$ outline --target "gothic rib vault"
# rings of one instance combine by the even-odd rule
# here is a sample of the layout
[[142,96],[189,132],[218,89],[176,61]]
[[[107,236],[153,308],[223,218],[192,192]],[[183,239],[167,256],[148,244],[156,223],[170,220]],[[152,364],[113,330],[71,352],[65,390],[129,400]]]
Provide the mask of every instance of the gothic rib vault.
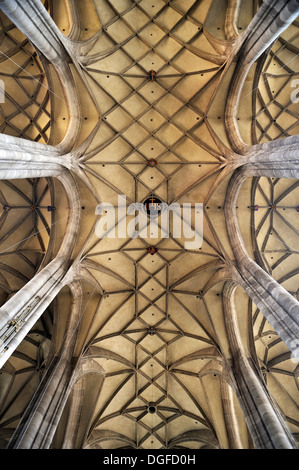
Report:
[[[299,439],[298,350],[299,341],[298,184],[298,108],[296,88],[299,72],[298,1],[218,0],[62,0],[0,0],[0,77],[5,87],[5,100],[0,105],[0,229],[0,331],[1,337],[0,448],[108,449],[123,448],[152,449],[213,449],[296,448]],[[167,204],[203,203],[203,244],[186,250],[186,239],[173,237],[98,238],[95,229],[99,220],[95,207],[102,202],[117,206],[119,196],[125,194],[127,205],[154,196]]]

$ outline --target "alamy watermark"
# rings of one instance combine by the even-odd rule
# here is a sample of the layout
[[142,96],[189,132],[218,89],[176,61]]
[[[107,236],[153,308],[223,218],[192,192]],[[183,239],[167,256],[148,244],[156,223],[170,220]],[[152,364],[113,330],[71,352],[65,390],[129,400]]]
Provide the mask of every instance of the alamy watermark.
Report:
[[145,239],[150,238],[154,239],[171,237],[184,240],[184,245],[185,249],[197,249],[201,247],[203,240],[203,203],[183,203],[181,207],[179,203],[166,204],[156,197],[152,196],[147,199],[143,202],[135,202],[128,205],[125,195],[118,195],[118,203],[116,207],[109,203],[101,203],[96,207],[95,214],[101,216],[97,222],[95,228],[96,235],[100,238],[135,238],[139,237]]

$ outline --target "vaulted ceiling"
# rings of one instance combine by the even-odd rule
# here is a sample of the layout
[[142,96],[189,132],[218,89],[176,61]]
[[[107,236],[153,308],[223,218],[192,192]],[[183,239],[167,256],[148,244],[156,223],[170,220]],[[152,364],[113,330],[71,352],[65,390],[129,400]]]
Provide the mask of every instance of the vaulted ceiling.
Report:
[[[243,0],[237,24],[229,23],[226,2],[207,0],[166,1],[162,0],[101,0],[73,2],[65,0],[61,2],[44,2],[60,30],[74,42],[86,41],[89,46],[72,67],[81,103],[81,129],[73,148],[79,149],[81,177],[76,176],[81,196],[82,220],[74,260],[81,259],[81,267],[93,284],[83,281],[85,299],[78,339],[78,352],[83,344],[82,361],[93,362],[102,373],[78,379],[85,394],[77,440],[78,447],[111,449],[121,447],[156,448],[229,448],[228,430],[232,416],[238,421],[240,446],[250,449],[253,445],[235,392],[229,367],[230,351],[223,310],[222,288],[227,275],[226,261],[233,258],[223,211],[227,184],[231,175],[226,162],[231,150],[223,122],[227,92],[235,64],[231,57],[236,39],[246,28],[261,2]],[[56,253],[64,232],[68,210],[66,196],[58,181],[50,179],[2,181],[0,187],[0,234],[1,303],[18,290]],[[1,77],[8,97],[0,106],[0,132],[45,143],[58,144],[66,132],[69,117],[61,85],[54,70],[1,12]],[[245,183],[239,196],[238,211],[242,234],[249,253],[290,292],[298,298],[299,263],[298,256],[298,181],[254,177]],[[292,82],[298,74],[298,25],[295,21],[252,68],[241,97],[238,121],[242,139],[250,145],[298,133],[298,105],[291,100]],[[70,291],[65,287],[1,371],[0,420],[1,447],[5,447],[37,386],[44,368],[63,339],[66,312],[70,301]],[[291,430],[299,438],[298,364],[291,359],[289,350],[241,288],[236,293],[239,325],[246,350],[262,373],[269,389],[282,411]],[[110,238],[98,236],[96,206],[101,203],[117,207],[121,195],[126,197],[126,205],[154,196],[167,204],[191,203],[193,222],[197,203],[203,204],[203,243],[186,249],[188,238],[164,237],[161,233],[139,237]],[[53,446],[61,447],[68,412],[75,398],[71,396]]]

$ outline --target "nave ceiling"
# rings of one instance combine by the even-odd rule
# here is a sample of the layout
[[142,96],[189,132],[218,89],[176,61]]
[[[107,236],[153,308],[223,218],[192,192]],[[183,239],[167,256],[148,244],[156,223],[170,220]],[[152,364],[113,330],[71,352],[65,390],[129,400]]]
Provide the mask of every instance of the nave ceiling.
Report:
[[[245,449],[253,446],[235,391],[230,369],[231,354],[225,318],[223,293],[234,258],[223,211],[227,187],[232,171],[230,160],[233,151],[226,131],[224,117],[227,94],[235,66],[233,51],[261,2],[243,0],[237,24],[228,21],[227,1],[101,0],[73,2],[52,0],[44,3],[61,32],[78,45],[76,59],[70,63],[80,102],[80,130],[72,149],[78,160],[75,175],[80,195],[81,221],[76,246],[71,261],[79,264],[84,294],[76,348],[83,369],[86,363],[98,373],[78,377],[78,383],[85,391],[76,443],[78,447],[112,449],[120,447],[156,448],[228,448],[231,421],[239,422],[236,440]],[[0,210],[1,300],[2,304],[57,253],[65,230],[68,213],[67,197],[61,184],[53,178],[2,181],[0,187]],[[7,99],[0,106],[0,132],[47,144],[59,145],[68,129],[69,115],[63,88],[55,70],[1,12],[1,78],[5,84]],[[238,214],[241,231],[248,253],[298,300],[298,181],[263,177],[247,179],[238,198]],[[298,105],[290,100],[292,82],[298,75],[298,24],[296,20],[251,69],[242,92],[237,120],[241,136],[247,146],[298,134]],[[45,368],[63,344],[71,298],[71,291],[65,286],[1,370],[0,430],[1,448],[6,446],[39,382]],[[273,328],[242,289],[238,288],[235,294],[238,322],[245,349],[283,413],[297,441],[299,434],[298,364]],[[195,203],[203,203],[203,241],[201,246],[186,250],[184,238],[158,236],[113,238],[100,238],[95,230],[99,217],[95,212],[97,204],[106,203],[116,206],[120,195],[125,195],[127,205],[155,196],[168,205],[191,203],[193,220],[195,216]],[[53,443],[58,449],[62,444],[70,408],[75,398],[71,395]]]

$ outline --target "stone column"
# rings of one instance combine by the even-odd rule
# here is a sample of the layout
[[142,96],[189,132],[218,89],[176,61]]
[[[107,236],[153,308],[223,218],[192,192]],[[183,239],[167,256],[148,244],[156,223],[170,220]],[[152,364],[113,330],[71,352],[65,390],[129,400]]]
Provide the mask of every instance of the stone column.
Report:
[[226,426],[229,449],[243,449],[242,441],[241,436],[239,430],[239,424],[237,419],[236,412],[233,399],[234,399],[233,394],[234,392],[232,386],[220,375],[220,381],[221,397],[223,408],[224,421]]
[[[87,356],[82,356],[79,361],[72,379],[71,387],[72,391],[69,397],[68,410],[66,425],[63,434],[60,432],[62,441],[58,441],[58,448],[67,449],[79,449],[83,448],[85,440],[88,434],[93,417],[96,404],[100,395],[105,378],[106,371],[98,364],[94,358],[88,356],[88,349],[85,353]],[[86,399],[88,395],[88,406],[86,406]]]
[[82,303],[83,293],[80,281],[74,281],[69,284],[72,294],[72,306],[67,327],[63,341],[57,353],[50,362],[43,378],[25,412],[18,427],[15,432],[7,448],[10,449],[49,449],[71,388],[70,387],[71,378],[74,372],[77,360],[74,356],[77,335],[82,313]]
[[299,12],[299,0],[265,0],[256,15],[248,26],[245,33],[246,40],[245,41],[240,52],[244,66],[253,64],[261,55],[280,35],[293,21],[295,21]]
[[249,176],[246,164],[235,171],[228,185],[224,209],[227,229],[235,258],[237,274],[238,278],[237,281],[246,291],[256,305],[264,315],[287,346],[299,360],[299,354],[298,342],[299,334],[299,302],[254,261],[249,256],[244,245],[240,231],[239,226],[236,208],[236,204],[240,190],[245,179]]
[[246,148],[243,155],[235,155],[233,158],[233,169],[243,165],[243,171],[246,176],[268,176],[282,178],[299,178],[299,135],[297,135],[275,140],[262,144],[254,145]]
[[80,220],[80,199],[76,183],[70,172],[66,169],[61,167],[57,178],[61,181],[64,186],[69,203],[69,212],[68,221],[64,238],[56,258],[35,275],[32,279],[0,308],[0,367],[4,364],[48,306],[64,284],[64,277],[69,267],[69,262],[76,239]]
[[64,167],[70,169],[73,167],[72,161],[73,159],[70,153],[62,155],[59,147],[50,146],[11,136],[0,134],[0,179],[17,179],[43,177],[57,177],[63,174]]
[[239,50],[238,57],[238,61],[231,81],[227,98],[225,114],[225,122],[231,144],[234,150],[238,153],[243,153],[246,146],[239,133],[236,118],[241,95],[244,84],[249,71],[253,63],[266,51],[289,25],[295,20],[299,13],[299,0],[265,0],[257,13],[243,34],[243,43]]
[[0,179],[6,179],[10,180],[15,179],[31,178],[52,177],[57,177],[60,175],[61,169],[60,165],[49,164],[46,168],[42,165],[38,165],[32,164],[30,168],[26,167],[25,165],[13,163],[7,163],[0,160]]
[[0,149],[7,150],[12,150],[23,151],[29,153],[35,153],[45,155],[49,155],[56,156],[61,154],[59,146],[53,146],[26,139],[5,134],[1,133],[0,136]]
[[257,371],[252,360],[245,351],[239,329],[234,300],[234,295],[237,284],[232,282],[228,282],[224,285],[223,294],[223,299],[225,322],[232,356],[231,365],[237,388],[237,395],[254,444],[257,449],[289,449],[296,448],[296,444],[290,431],[286,425],[283,417],[277,405],[269,393],[261,377]]
[[61,82],[67,101],[70,117],[68,130],[66,135],[60,145],[64,153],[69,152],[75,141],[80,128],[80,104],[74,78],[69,65],[71,61],[67,48],[67,40],[59,30],[40,0],[0,0],[0,8],[6,15],[45,57],[53,66],[56,70]]
[[60,64],[69,60],[68,55],[61,41],[62,35],[58,28],[42,4],[39,0],[0,0],[0,6],[2,10],[6,15],[43,54],[50,62]]

